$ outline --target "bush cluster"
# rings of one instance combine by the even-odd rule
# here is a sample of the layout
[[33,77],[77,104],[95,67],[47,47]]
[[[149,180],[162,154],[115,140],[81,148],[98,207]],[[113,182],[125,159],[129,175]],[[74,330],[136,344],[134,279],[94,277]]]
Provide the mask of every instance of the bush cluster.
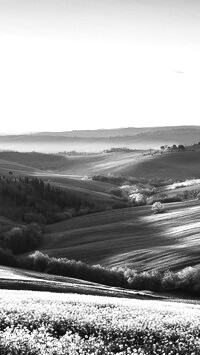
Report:
[[23,257],[21,256],[16,257],[7,249],[0,248],[0,264],[2,265],[18,267],[40,272],[43,272],[55,275],[77,278],[110,286],[114,286],[136,290],[149,290],[157,292],[171,291],[172,292],[177,291],[196,296],[200,296],[200,268],[194,267],[188,267],[180,271],[176,272],[168,270],[162,271],[155,270],[140,272],[128,268],[124,269],[120,267],[106,268],[99,265],[89,265],[81,261],[70,260],[66,258],[59,258],[51,257],[38,251],[28,256]]
[[26,257],[19,258],[19,265],[24,268],[56,275],[71,277],[99,283],[107,285],[114,286],[124,287],[128,286],[126,279],[124,276],[123,270],[111,269],[105,268],[99,265],[88,265],[87,263],[80,261],[70,260],[66,258],[59,258],[51,257],[38,251]]
[[165,209],[164,205],[160,202],[155,202],[152,206],[152,212],[157,214],[159,213],[163,213]]
[[200,296],[200,268],[192,267],[188,267],[176,272],[168,270],[164,271],[159,271],[155,270],[151,271],[147,271],[138,273],[134,271],[129,270],[128,275],[127,273],[129,287],[132,289],[145,290],[143,289],[154,291],[178,291],[195,295]]
[[5,249],[1,247],[0,248],[0,265],[8,266],[12,266],[13,267],[17,266],[17,261],[15,257],[11,251],[12,250]]
[[14,227],[9,231],[1,235],[0,245],[3,249],[7,249],[11,251],[15,254],[25,253],[26,252],[34,249],[38,247],[41,237],[41,229],[39,225],[35,223],[32,223],[32,224],[25,226],[18,227]]
[[106,268],[99,265],[93,266],[94,265],[89,265],[81,261],[70,260],[66,258],[60,258],[50,257],[38,251],[34,252],[36,253],[20,259],[19,264],[22,267],[37,271],[44,272],[51,274],[76,278],[112,286],[127,288],[137,290],[148,290],[161,292],[166,291],[182,291],[187,293],[191,293],[195,295],[200,295],[200,268],[189,267],[177,272],[168,270],[164,271],[153,270],[149,271],[139,272],[128,268],[124,269],[120,267]]

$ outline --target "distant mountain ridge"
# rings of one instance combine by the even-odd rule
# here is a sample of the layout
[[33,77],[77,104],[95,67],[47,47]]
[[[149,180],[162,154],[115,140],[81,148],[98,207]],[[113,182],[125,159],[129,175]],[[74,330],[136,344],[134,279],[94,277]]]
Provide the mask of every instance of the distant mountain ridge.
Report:
[[124,136],[134,136],[142,134],[154,134],[159,132],[159,134],[167,134],[172,131],[176,132],[179,135],[187,132],[191,134],[197,132],[195,131],[200,131],[200,126],[167,126],[163,127],[159,126],[157,127],[130,127],[120,128],[108,129],[86,130],[77,130],[58,132],[40,132],[28,133],[13,135],[1,135],[0,138],[5,137],[13,138],[19,137],[23,137],[28,136],[29,138],[38,136],[39,137],[60,137],[81,138],[104,138]]
[[181,144],[191,145],[191,144],[200,142],[200,126],[171,126],[167,127],[151,127],[137,128],[133,127],[113,129],[85,130],[68,131],[64,132],[43,132],[15,135],[0,135],[0,149],[7,149],[23,151],[54,152],[75,150],[78,151],[100,151],[114,147],[123,147],[125,146],[132,149],[141,149],[158,148],[162,145]]

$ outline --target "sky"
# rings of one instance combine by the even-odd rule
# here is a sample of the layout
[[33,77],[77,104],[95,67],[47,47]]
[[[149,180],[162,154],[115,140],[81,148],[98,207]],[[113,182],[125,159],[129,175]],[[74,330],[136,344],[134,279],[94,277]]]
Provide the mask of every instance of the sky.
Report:
[[200,0],[0,0],[0,134],[45,131],[62,131],[82,129],[182,125],[200,125],[200,101],[199,97],[200,81]]

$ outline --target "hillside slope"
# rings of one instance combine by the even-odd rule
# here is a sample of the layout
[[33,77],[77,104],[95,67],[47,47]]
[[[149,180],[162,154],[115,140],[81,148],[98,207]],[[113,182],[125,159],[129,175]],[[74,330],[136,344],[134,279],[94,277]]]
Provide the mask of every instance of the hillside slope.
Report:
[[182,179],[198,178],[200,175],[200,150],[196,150],[194,151],[176,152],[160,155],[159,154],[145,159],[138,159],[136,165],[134,161],[128,165],[118,168],[118,174],[122,174],[130,176],[141,177],[155,178],[156,177],[163,178]]
[[145,270],[157,268],[162,269],[179,269],[191,265],[195,265],[199,263],[200,257],[200,224],[199,220],[200,208],[199,201],[191,201],[189,202],[175,203],[166,205],[166,212],[158,215],[152,215],[151,206],[129,208],[111,211],[75,218],[71,220],[54,224],[49,227],[49,233],[45,234],[42,246],[41,251],[51,256],[62,257],[79,260],[86,261],[91,264],[100,264],[104,266],[125,266]]
[[151,155],[149,151],[142,151],[138,150],[130,152],[121,152],[94,154],[73,156],[35,153],[0,152],[0,171],[3,175],[11,170],[18,175],[26,174],[51,177],[50,176],[65,178],[68,177],[80,179],[86,176],[92,177],[97,174],[107,174],[150,178],[171,178],[176,180],[180,180],[192,178],[198,178],[200,175],[200,146],[196,145],[183,152],[180,151],[162,154],[158,151]]

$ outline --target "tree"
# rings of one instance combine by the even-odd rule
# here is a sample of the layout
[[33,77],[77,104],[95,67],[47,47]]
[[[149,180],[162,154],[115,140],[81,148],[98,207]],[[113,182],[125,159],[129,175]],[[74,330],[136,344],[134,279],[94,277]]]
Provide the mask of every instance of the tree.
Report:
[[160,202],[158,202],[160,201],[156,202],[152,205],[152,209],[151,209],[153,213],[158,214],[158,213],[162,213],[166,210],[165,209],[164,205]]
[[7,249],[11,249],[14,254],[19,254],[33,249],[38,246],[40,240],[41,234],[41,229],[40,227],[37,223],[33,223],[26,226],[18,227],[13,227],[11,230],[7,232],[3,241],[4,245]]
[[25,251],[26,249],[26,241],[23,233],[22,228],[18,227],[14,227],[8,232],[7,233],[4,240],[5,244],[5,245],[7,248],[12,250],[16,254],[22,251]]
[[178,144],[178,149],[184,151],[185,150],[185,146],[181,144],[179,146]]

